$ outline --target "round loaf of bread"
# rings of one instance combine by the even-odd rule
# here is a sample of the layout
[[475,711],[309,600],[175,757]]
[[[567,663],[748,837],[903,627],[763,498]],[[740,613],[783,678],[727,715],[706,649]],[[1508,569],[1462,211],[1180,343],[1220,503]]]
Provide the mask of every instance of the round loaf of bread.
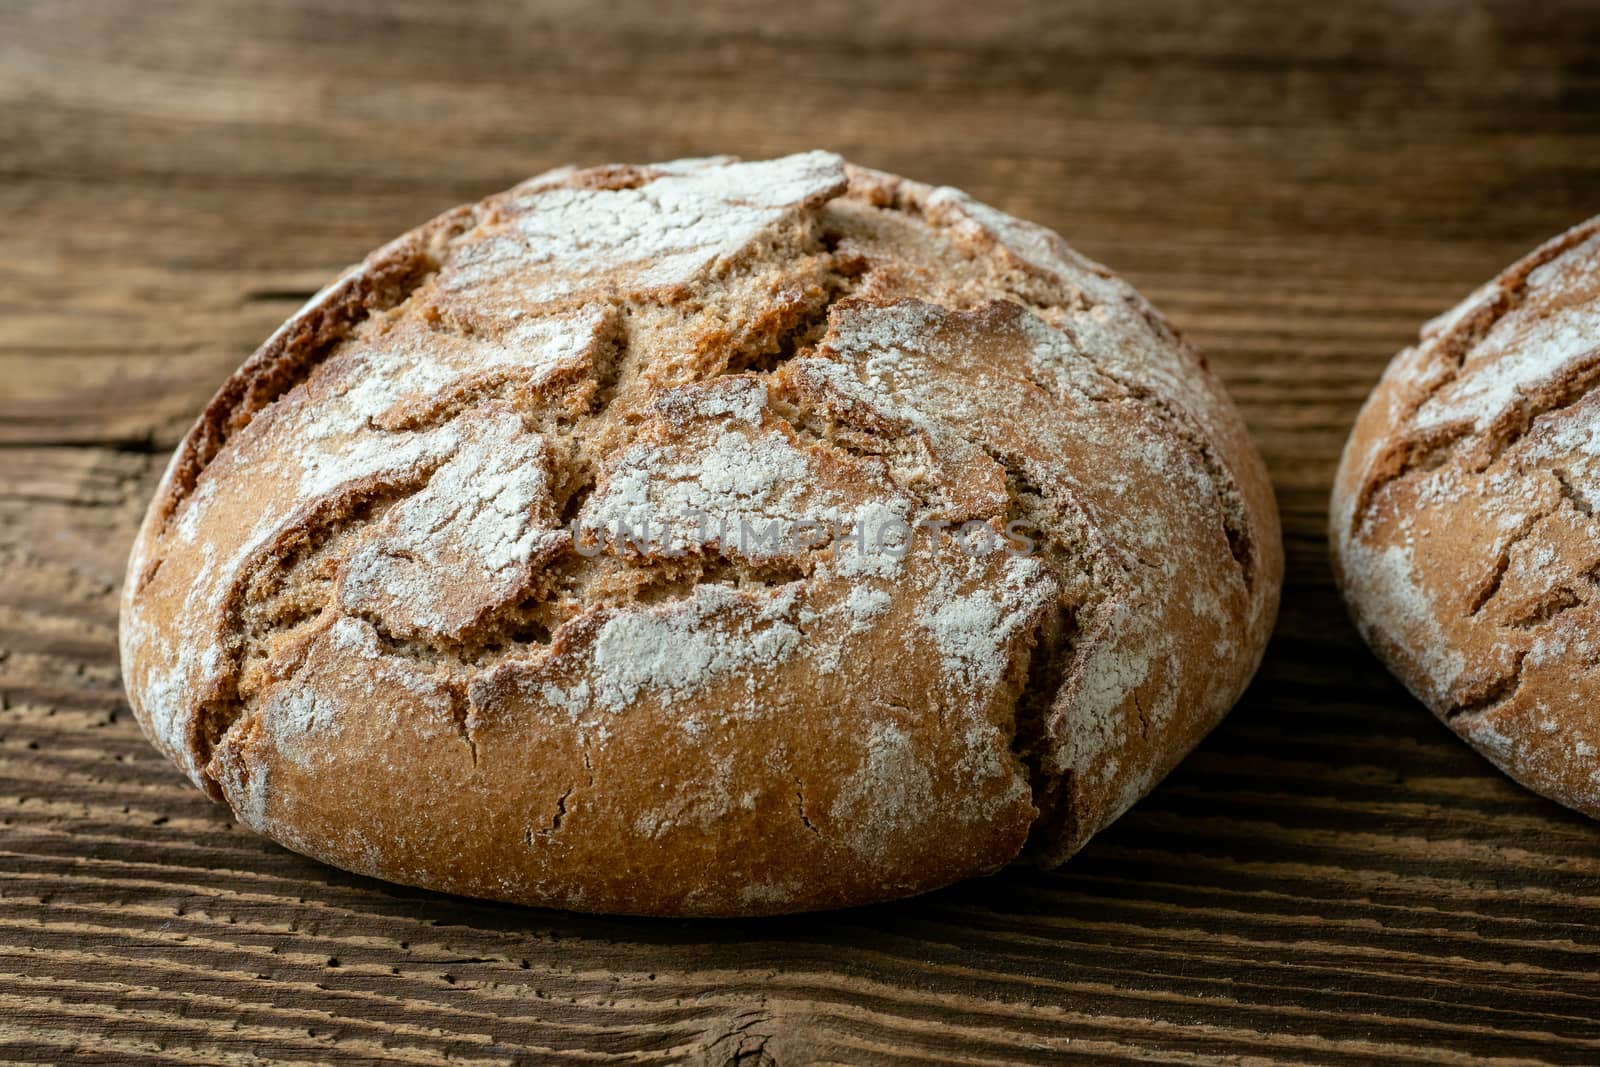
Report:
[[1447,725],[1515,779],[1543,795],[1600,818],[1600,571],[1600,392],[1600,218],[1549,241],[1422,331],[1419,343],[1396,356],[1363,408],[1343,456],[1331,505],[1331,539],[1338,578],[1360,631],[1393,672]]
[[1227,712],[1258,665],[1276,610],[1282,562],[1272,493],[1240,420],[1204,363],[1135,291],[1046,232],[966,198],[811,153],[763,162],[706,159],[552,172],[434,220],[376,252],[310,301],[224,384],[174,456],[133,550],[122,615],[123,667],[133,709],[154,744],[250,827],[292,849],[357,872],[448,892],[581,910],[662,915],[764,914],[852,905],[920,892],[1030,856],[1059,863],[1153,786]]

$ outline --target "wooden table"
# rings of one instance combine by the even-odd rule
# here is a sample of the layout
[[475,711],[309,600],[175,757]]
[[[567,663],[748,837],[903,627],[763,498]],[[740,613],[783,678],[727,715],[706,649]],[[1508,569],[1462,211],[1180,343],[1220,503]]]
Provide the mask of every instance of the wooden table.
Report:
[[[1600,1062],[1600,828],[1505,781],[1404,694],[1357,641],[1330,586],[1323,536],[1327,487],[1348,423],[1384,363],[1422,323],[1541,239],[1600,209],[1600,10],[1569,2],[1170,3],[1099,0],[1074,5],[836,0],[778,6],[556,3],[524,7],[371,0],[339,4],[11,0],[0,11],[0,1061],[227,1063],[339,1060],[505,1064],[571,1059],[759,1064],[1144,1058],[1174,1062]],[[349,260],[441,209],[564,161],[646,160],[723,151],[758,157],[814,146],[971,193],[1051,226],[1140,285],[1209,353],[1243,407],[1276,479],[1291,557],[1281,624],[1257,685],[1231,718],[1167,783],[1057,874],[1017,871],[901,904],[819,917],[743,922],[622,921],[487,905],[367,881],[295,856],[240,829],[143,742],[118,678],[115,607],[126,549],[163,461],[212,389],[300,300]]]

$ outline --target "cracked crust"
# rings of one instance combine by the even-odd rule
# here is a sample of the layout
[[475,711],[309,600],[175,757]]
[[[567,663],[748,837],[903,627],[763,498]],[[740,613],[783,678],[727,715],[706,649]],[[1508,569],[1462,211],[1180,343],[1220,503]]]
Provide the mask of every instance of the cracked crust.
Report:
[[[1049,233],[965,198],[813,153],[755,164],[716,159],[553,172],[429,223],[376,253],[306,305],[223,387],[174,457],[131,557],[122,626],[124,674],[137,718],[157,746],[251,827],[306,854],[367,874],[453,892],[584,910],[653,914],[762,914],[858,904],[919,892],[1017,860],[1059,863],[1146,792],[1224,715],[1255,671],[1275,614],[1282,562],[1271,490],[1239,419],[1203,363],[1136,292]],[[763,524],[808,520],[861,532],[926,522],[899,551],[865,552],[845,536],[764,541]],[[643,528],[693,511],[695,524]]]
[[1361,412],[1342,459],[1330,510],[1335,569],[1353,616],[1369,643],[1408,687],[1459,735],[1523,785],[1594,817],[1600,817],[1600,726],[1591,712],[1599,692],[1600,545],[1592,506],[1600,489],[1600,220],[1595,218],[1549,241],[1423,330],[1419,343],[1397,355]]

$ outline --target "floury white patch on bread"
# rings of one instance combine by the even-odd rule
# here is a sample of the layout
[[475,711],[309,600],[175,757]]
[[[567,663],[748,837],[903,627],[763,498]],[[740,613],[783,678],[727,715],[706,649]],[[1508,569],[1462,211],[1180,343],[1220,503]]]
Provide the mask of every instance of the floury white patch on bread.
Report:
[[1331,506],[1335,565],[1351,612],[1366,639],[1405,684],[1449,726],[1519,782],[1562,803],[1600,818],[1600,721],[1593,712],[1599,692],[1600,533],[1594,517],[1600,494],[1600,313],[1600,221],[1591,220],[1545,244],[1423,329],[1419,343],[1397,355],[1366,404],[1345,450]]
[[146,733],[200,786],[275,841],[351,870],[430,888],[541,905],[642,914],[759,914],[853,905],[924,891],[1019,859],[1059,863],[1146,792],[1222,717],[1255,670],[1275,613],[1282,562],[1271,490],[1235,412],[1203,363],[1136,292],[1054,236],[970,199],[812,153],[749,164],[724,158],[555,171],[441,217],[379,250],[301,309],[222,387],[173,459],[131,557],[121,633],[129,698]]

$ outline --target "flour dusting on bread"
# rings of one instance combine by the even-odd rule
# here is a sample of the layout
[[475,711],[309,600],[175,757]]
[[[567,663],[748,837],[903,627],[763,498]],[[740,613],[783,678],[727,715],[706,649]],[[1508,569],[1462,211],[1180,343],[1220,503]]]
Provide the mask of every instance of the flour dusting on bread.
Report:
[[1028,856],[1059,863],[1148,789],[1223,716],[1254,672],[1274,616],[1282,560],[1270,490],[1236,413],[1202,362],[1134,290],[1045,231],[972,200],[813,152],[760,163],[717,158],[551,172],[431,223],[381,249],[300,311],[220,392],[176,457],[135,549],[124,606],[124,660],[133,708],[158,746],[261,833],[353,870],[452,891],[564,907],[657,914],[743,914],[842,906],[918,892]]

